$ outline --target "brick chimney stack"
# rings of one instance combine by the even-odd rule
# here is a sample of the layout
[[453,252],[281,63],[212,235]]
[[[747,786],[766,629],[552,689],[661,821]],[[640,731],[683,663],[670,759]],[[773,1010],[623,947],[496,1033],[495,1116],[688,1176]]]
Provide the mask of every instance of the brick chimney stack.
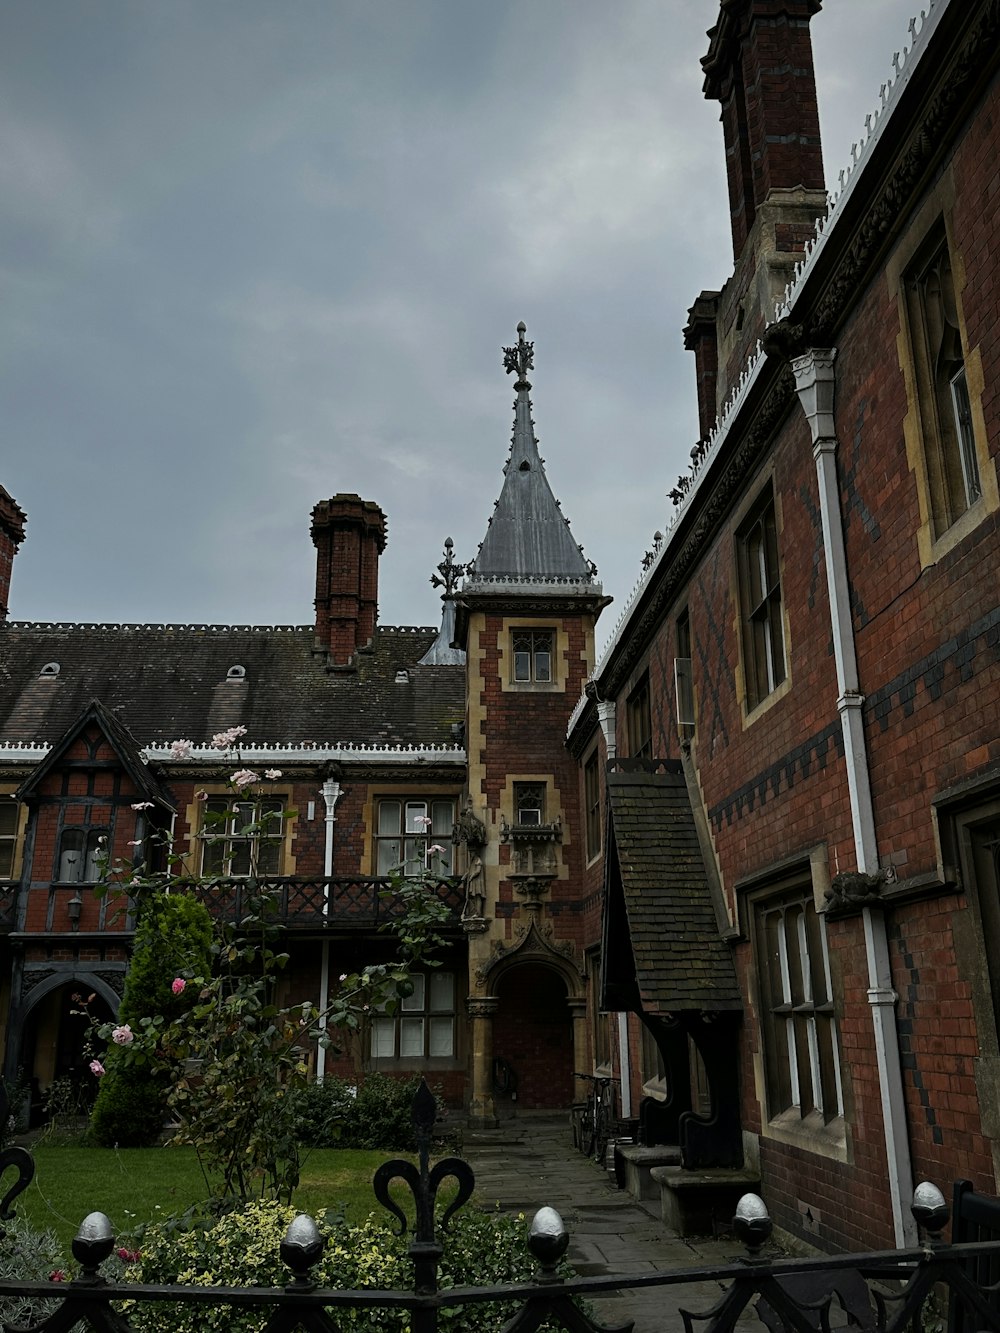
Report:
[[13,559],[24,536],[25,514],[4,488],[0,485],[0,621],[7,620]]
[[718,349],[717,326],[719,291],[702,291],[688,312],[688,322],[683,332],[685,348],[695,353],[700,439],[706,441],[717,417]]
[[718,22],[709,32],[710,48],[703,60],[705,97],[721,102],[735,258],[739,259],[750,233],[759,207],[773,189],[823,190],[824,184],[817,103],[809,21],[820,10],[822,0],[722,0]]
[[327,650],[334,665],[347,666],[356,651],[372,642],[377,622],[378,559],[386,544],[386,519],[379,506],[354,494],[341,493],[316,505],[312,512],[311,535],[317,550],[315,620],[317,648]]

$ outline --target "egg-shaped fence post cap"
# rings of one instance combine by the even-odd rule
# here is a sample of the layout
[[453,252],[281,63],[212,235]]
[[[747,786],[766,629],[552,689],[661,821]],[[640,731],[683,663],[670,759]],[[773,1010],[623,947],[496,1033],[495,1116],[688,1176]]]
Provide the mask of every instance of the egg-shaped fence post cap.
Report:
[[294,1286],[309,1285],[309,1272],[322,1256],[325,1242],[317,1224],[309,1214],[299,1213],[290,1223],[279,1247],[281,1261],[294,1273]]
[[760,1196],[754,1193],[746,1193],[738,1201],[732,1223],[736,1236],[747,1248],[751,1257],[755,1257],[771,1235],[773,1224],[764,1201]]
[[546,1206],[537,1211],[530,1225],[528,1243],[533,1256],[538,1260],[544,1276],[554,1277],[556,1265],[568,1248],[570,1237],[562,1218],[554,1208]]
[[930,1234],[933,1240],[939,1240],[941,1232],[948,1223],[950,1212],[948,1204],[941,1190],[933,1182],[923,1181],[915,1187],[911,1208],[911,1212],[918,1225]]
[[109,1256],[114,1246],[114,1233],[110,1219],[102,1212],[96,1211],[87,1215],[82,1222],[71,1244],[73,1256],[81,1265],[84,1277],[96,1275],[100,1264]]

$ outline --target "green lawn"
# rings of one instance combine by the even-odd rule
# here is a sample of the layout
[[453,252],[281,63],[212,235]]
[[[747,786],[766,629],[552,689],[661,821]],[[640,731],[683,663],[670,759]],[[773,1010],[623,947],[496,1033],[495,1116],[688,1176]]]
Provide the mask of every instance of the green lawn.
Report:
[[[144,1222],[172,1213],[180,1213],[206,1196],[205,1183],[192,1149],[176,1147],[124,1150],[41,1146],[33,1150],[37,1172],[28,1190],[14,1203],[17,1215],[40,1229],[53,1229],[66,1251],[82,1219],[95,1209],[108,1214],[119,1236]],[[377,1167],[397,1153],[378,1151],[315,1149],[305,1159],[300,1186],[292,1202],[303,1212],[316,1213],[320,1208],[342,1209],[350,1220],[359,1221],[375,1210],[391,1222],[392,1218],[375,1200],[371,1182]],[[405,1189],[400,1196],[401,1204],[407,1197]]]

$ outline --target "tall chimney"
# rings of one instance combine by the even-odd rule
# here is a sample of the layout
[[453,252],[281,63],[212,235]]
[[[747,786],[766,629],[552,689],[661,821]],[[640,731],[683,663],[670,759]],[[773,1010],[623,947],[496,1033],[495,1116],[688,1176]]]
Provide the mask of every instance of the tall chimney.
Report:
[[25,514],[5,489],[0,485],[0,621],[7,620],[13,559],[24,536]]
[[386,544],[386,526],[384,514],[378,505],[353,494],[340,493],[316,505],[312,512],[311,534],[317,553],[315,624],[317,648],[328,651],[333,665],[348,666],[356,650],[372,643],[377,621],[378,559]]
[[719,292],[703,290],[688,312],[688,322],[683,332],[685,348],[694,352],[696,361],[696,370],[700,439],[706,441],[717,417],[718,348],[717,323]]
[[703,60],[705,97],[721,102],[735,258],[739,260],[759,207],[774,188],[824,189],[817,101],[809,22],[820,9],[822,0],[722,0],[719,20],[709,32],[710,48]]

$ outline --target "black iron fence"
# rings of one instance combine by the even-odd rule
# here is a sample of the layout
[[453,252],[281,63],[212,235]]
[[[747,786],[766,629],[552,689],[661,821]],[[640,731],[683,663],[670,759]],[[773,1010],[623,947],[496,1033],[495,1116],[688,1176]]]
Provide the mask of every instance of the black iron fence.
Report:
[[[994,1284],[981,1282],[981,1264],[1000,1260],[998,1239],[945,1244],[941,1239],[950,1211],[934,1185],[919,1185],[912,1208],[926,1242],[914,1249],[794,1260],[761,1258],[772,1227],[761,1199],[744,1195],[733,1220],[734,1233],[747,1254],[727,1264],[593,1277],[563,1277],[559,1268],[570,1238],[556,1211],[543,1207],[532,1221],[526,1242],[538,1266],[532,1282],[439,1290],[440,1231],[471,1195],[475,1179],[469,1165],[457,1157],[430,1164],[429,1151],[435,1111],[433,1098],[425,1086],[414,1102],[420,1165],[397,1159],[384,1164],[373,1179],[377,1198],[406,1227],[404,1214],[389,1192],[390,1183],[401,1179],[415,1198],[415,1220],[409,1252],[414,1274],[411,1290],[344,1290],[317,1287],[309,1275],[322,1256],[323,1238],[313,1219],[302,1214],[293,1221],[279,1249],[290,1278],[284,1287],[265,1288],[119,1283],[104,1279],[100,1267],[116,1247],[111,1225],[103,1213],[90,1214],[72,1244],[81,1274],[66,1284],[0,1280],[0,1300],[45,1298],[54,1309],[33,1327],[35,1333],[66,1333],[75,1327],[126,1333],[133,1327],[122,1303],[157,1303],[196,1308],[224,1306],[233,1311],[257,1310],[266,1318],[265,1333],[338,1333],[345,1311],[371,1311],[373,1327],[380,1327],[386,1312],[407,1312],[413,1333],[436,1333],[443,1311],[465,1311],[486,1302],[508,1308],[496,1333],[532,1333],[541,1328],[583,1333],[630,1333],[632,1321],[604,1327],[588,1311],[586,1301],[606,1293],[662,1289],[665,1328],[671,1307],[687,1333],[727,1333],[756,1319],[773,1333],[824,1333],[846,1322],[871,1333],[914,1333],[936,1326],[946,1313],[945,1301],[966,1330],[1000,1330],[1000,1293]],[[683,1288],[717,1285],[720,1295],[710,1309],[691,1310],[684,1303]],[[449,1178],[457,1190],[439,1221],[433,1213],[438,1187]],[[10,1191],[0,1213],[10,1205]]]

